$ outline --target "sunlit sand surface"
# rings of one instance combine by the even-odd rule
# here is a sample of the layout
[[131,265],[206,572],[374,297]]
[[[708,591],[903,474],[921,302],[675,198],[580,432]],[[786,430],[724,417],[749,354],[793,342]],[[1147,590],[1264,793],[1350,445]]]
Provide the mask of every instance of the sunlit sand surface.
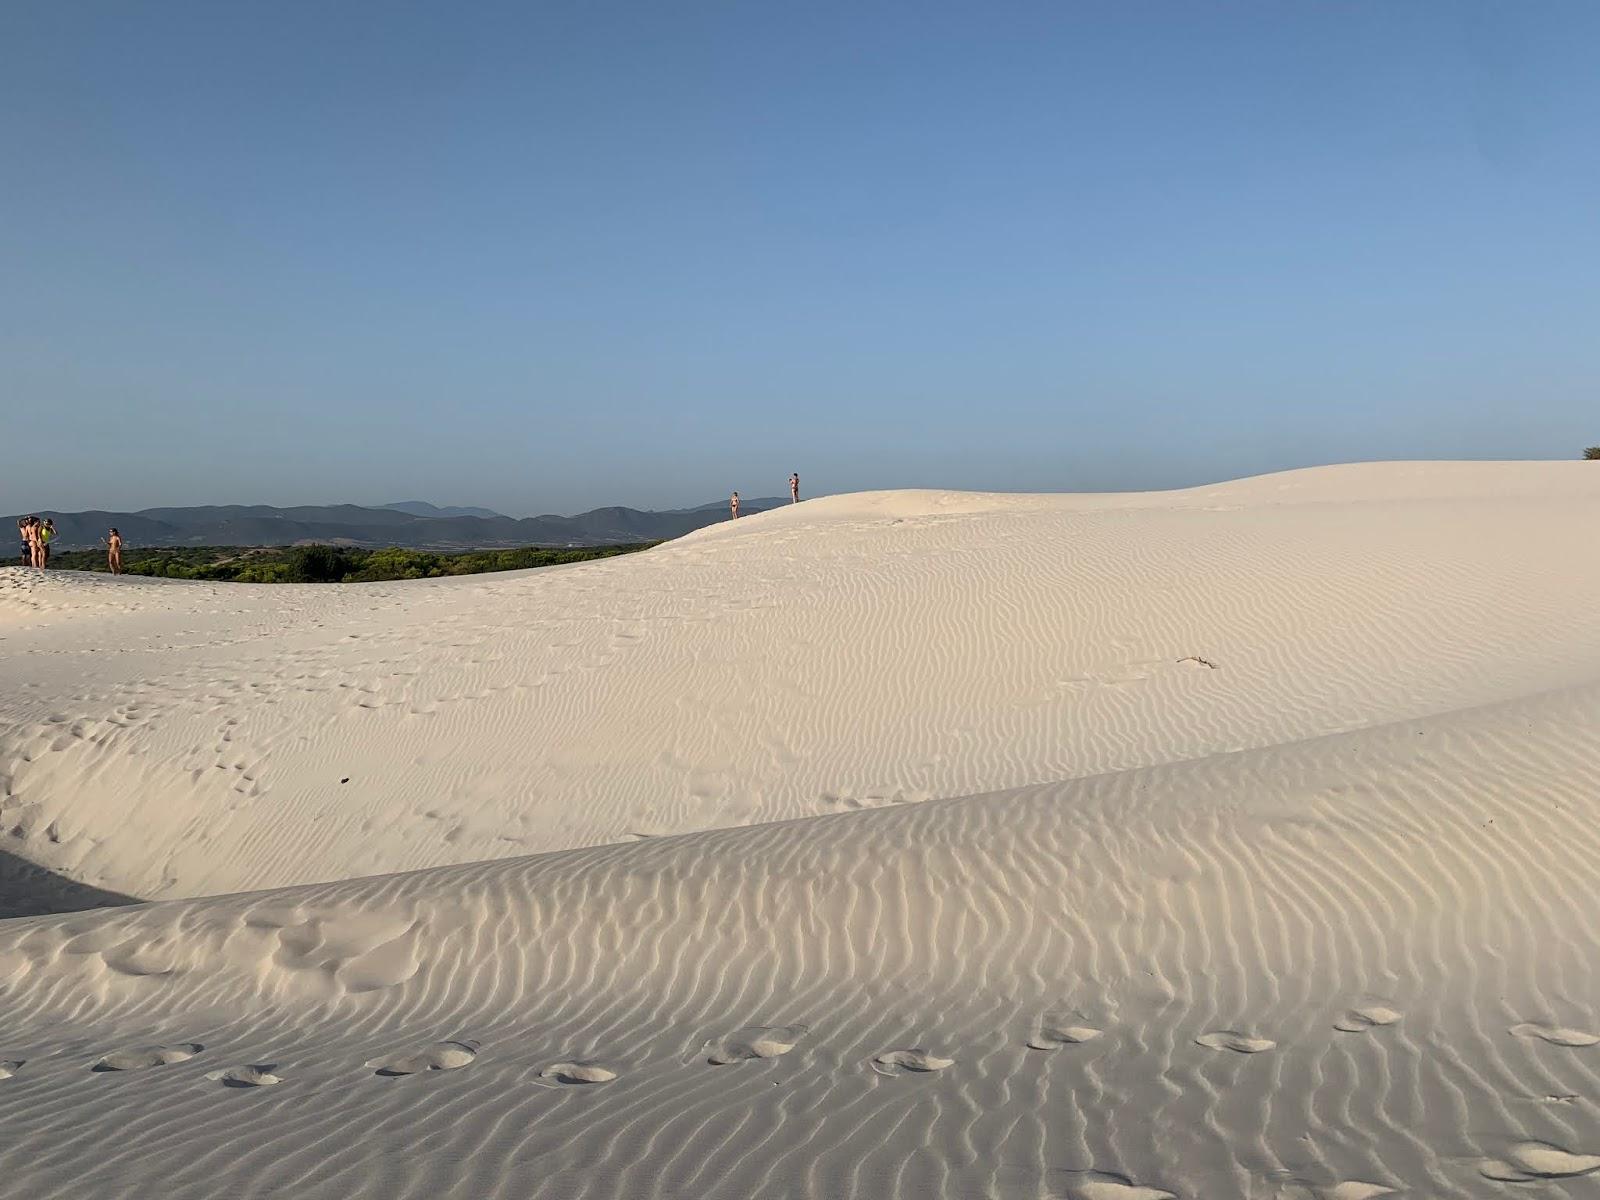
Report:
[[899,492],[834,497],[723,524],[639,555],[538,572],[339,587],[224,585],[0,570],[0,905],[14,914],[133,897],[153,904],[0,921],[0,1193],[32,1196],[613,1197],[1314,1198],[1579,1195],[1600,1150],[1600,464],[1442,463],[1333,466],[1172,493],[1056,496]]

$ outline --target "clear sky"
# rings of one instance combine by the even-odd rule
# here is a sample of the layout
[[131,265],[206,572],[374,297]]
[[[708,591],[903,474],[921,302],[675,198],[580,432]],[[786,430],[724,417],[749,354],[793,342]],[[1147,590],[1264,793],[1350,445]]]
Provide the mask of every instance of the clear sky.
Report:
[[478,3],[11,0],[0,13],[0,511],[204,503],[378,502],[415,497],[522,513],[780,494],[792,468],[813,492],[899,486],[1061,490],[1172,486],[1318,462],[1373,458],[1574,457],[1600,433],[1600,3],[1323,3],[689,0]]

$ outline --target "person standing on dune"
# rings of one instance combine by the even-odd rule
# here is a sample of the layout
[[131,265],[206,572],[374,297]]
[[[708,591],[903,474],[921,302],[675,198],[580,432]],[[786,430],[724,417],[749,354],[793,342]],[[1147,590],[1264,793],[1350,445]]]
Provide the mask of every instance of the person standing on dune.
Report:
[[798,503],[799,497],[799,477],[797,473],[791,473],[789,480],[791,495],[791,503]]
[[731,496],[730,503],[731,519],[738,519],[740,512],[740,498],[738,492],[734,491]]
[[47,568],[50,550],[50,543],[56,535],[53,519],[46,519],[37,530],[38,544],[38,566],[42,569]]
[[106,540],[108,551],[108,568],[113,575],[120,575],[122,571],[122,537],[116,528],[112,527]]
[[33,561],[31,539],[30,518],[25,516],[18,519],[18,530],[21,547],[22,566],[31,566]]

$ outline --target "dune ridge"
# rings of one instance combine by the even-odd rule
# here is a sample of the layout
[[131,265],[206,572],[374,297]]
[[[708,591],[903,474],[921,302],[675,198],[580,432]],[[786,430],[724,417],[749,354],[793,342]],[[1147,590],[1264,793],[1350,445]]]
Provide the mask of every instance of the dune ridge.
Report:
[[1581,550],[1600,513],[1600,473],[1584,462],[1537,464],[1384,464],[1289,473],[1181,493],[1091,497],[894,493],[829,498],[707,529],[641,556],[519,575],[342,587],[254,587],[0,572],[0,635],[9,685],[0,701],[0,761],[8,764],[0,818],[16,854],[89,887],[154,899],[310,882],[982,792],[1208,756],[1456,709],[1600,677],[1600,574]]
[[[805,737],[841,739],[838,756],[787,762],[806,782],[742,806],[735,789],[676,800],[680,820],[653,836],[598,845],[614,825],[644,823],[653,771],[597,756],[577,792],[594,810],[543,836],[565,847],[427,867],[407,819],[414,783],[396,786],[391,824],[368,831],[398,873],[301,884],[293,858],[314,842],[332,847],[304,871],[354,864],[340,825],[297,839],[293,824],[325,810],[276,790],[338,732],[355,752],[371,732],[331,686],[294,700],[276,684],[260,689],[306,724],[300,743],[253,741],[278,820],[215,817],[210,790],[176,788],[170,803],[229,860],[207,871],[201,851],[162,863],[172,893],[279,876],[290,887],[0,922],[0,1190],[35,1196],[921,1197],[1358,1200],[1384,1195],[1500,1197],[1513,1185],[1573,1196],[1600,1167],[1596,912],[1600,857],[1600,570],[1574,541],[1600,512],[1600,476],[1522,464],[1402,465],[1299,473],[1155,498],[852,496],[703,533],[647,555],[633,583],[604,563],[466,592],[451,584],[284,596],[154,587],[96,594],[100,581],[21,581],[2,648],[40,706],[67,718],[9,726],[8,822],[41,807],[20,847],[69,876],[90,861],[132,888],[141,851],[173,825],[117,834],[108,806],[133,794],[109,780],[191,737],[212,701],[219,721],[270,636],[291,656],[345,643],[364,603],[386,630],[449,630],[462,597],[527,618],[538,595],[579,658],[601,644],[620,590],[636,608],[664,578],[729,584],[699,621],[651,626],[656,669],[714,666],[685,693],[740,735],[728,778],[760,785],[783,717],[814,712],[704,685],[793,675],[776,635],[832,617],[842,634],[801,681],[838,694]],[[804,798],[822,772],[880,771],[916,742],[918,720],[942,720],[947,757],[923,790],[825,810]],[[87,686],[64,636],[82,620],[173,640],[124,652],[167,663],[138,713],[120,684]],[[501,657],[457,668],[485,720],[514,722],[533,701],[488,685],[559,660],[506,632]],[[1111,670],[1149,652],[1148,674],[1030,707],[1038,678],[1087,665],[1094,638],[1116,628],[1145,643],[1104,653]],[[621,652],[586,675],[630,722],[654,704]],[[125,724],[73,734],[90,690]],[[1191,574],[1171,599],[1146,596],[1174,554]],[[876,598],[882,625],[847,639],[857,594]],[[897,688],[915,720],[874,723]],[[690,728],[672,705],[641,741]],[[934,622],[934,611],[991,616],[974,630]],[[424,640],[418,670],[449,672]],[[949,685],[931,702],[914,685],[938,676]],[[98,838],[99,856],[69,857],[80,838]],[[946,796],[933,784],[1000,780]],[[520,762],[588,750],[565,742]],[[1334,579],[1367,564],[1354,590]]]

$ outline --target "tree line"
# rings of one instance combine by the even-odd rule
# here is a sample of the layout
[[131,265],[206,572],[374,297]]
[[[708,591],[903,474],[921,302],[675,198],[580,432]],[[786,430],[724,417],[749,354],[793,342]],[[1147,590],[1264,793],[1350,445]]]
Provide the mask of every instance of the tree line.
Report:
[[[246,583],[295,583],[368,582],[439,577],[531,568],[580,562],[635,552],[660,543],[651,542],[591,547],[555,548],[527,547],[513,549],[454,552],[434,552],[393,547],[377,549],[324,545],[272,548],[242,547],[183,547],[125,551],[124,573],[154,577]],[[52,569],[107,571],[104,550],[63,551],[52,557]]]

